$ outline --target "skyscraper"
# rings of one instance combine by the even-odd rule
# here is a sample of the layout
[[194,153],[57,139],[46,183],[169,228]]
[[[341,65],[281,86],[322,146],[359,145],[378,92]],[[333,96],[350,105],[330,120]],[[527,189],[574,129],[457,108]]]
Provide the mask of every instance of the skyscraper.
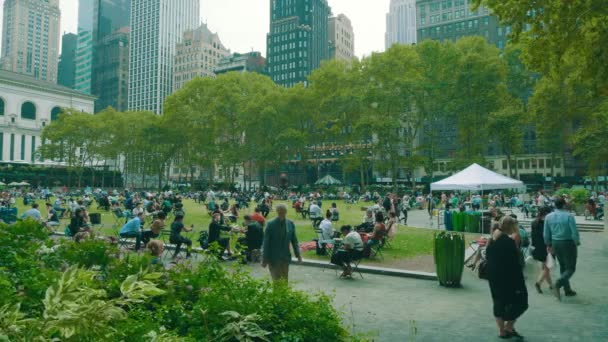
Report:
[[401,44],[414,44],[417,42],[416,23],[416,0],[391,0],[389,12],[386,16],[386,25],[385,46],[386,50],[396,43]]
[[76,76],[74,88],[76,90],[87,94],[91,94],[91,84],[93,57],[93,26],[94,16],[95,0],[79,0],[78,15],[78,38],[76,52]]
[[75,78],[75,64],[76,50],[77,40],[78,36],[73,33],[67,33],[62,36],[62,45],[61,54],[58,67],[58,84],[62,85],[69,88],[74,88]]
[[36,78],[53,82],[57,82],[57,75],[60,33],[60,17],[59,0],[36,1],[24,0],[5,0],[3,10],[2,65],[3,69],[32,76]]
[[212,33],[208,28],[206,24],[202,24],[199,28],[186,31],[181,42],[177,44],[176,49],[173,71],[173,90],[177,90],[183,87],[184,84],[196,77],[215,77],[214,69],[221,58],[230,55],[230,51],[224,47],[217,33]]
[[330,58],[328,39],[328,21],[331,10],[326,0],[270,0],[270,30],[267,36],[267,54],[268,72],[271,78],[278,84],[285,86],[292,86],[300,82],[305,82],[308,75],[314,70],[320,66],[322,60]]
[[91,82],[92,86],[92,92],[97,98],[95,105],[95,112],[98,112],[110,106],[119,111],[127,111],[128,93],[129,53],[130,30],[129,26],[130,14],[130,0],[95,0],[93,24],[93,62]]
[[351,60],[355,57],[354,48],[354,31],[350,19],[343,14],[339,14],[338,16],[330,18],[328,24],[328,39],[330,47],[330,57],[336,59]]
[[131,0],[95,0],[93,31],[93,41],[97,43],[103,39],[104,37],[113,33],[117,30],[130,26],[130,10]]
[[93,76],[92,80],[93,94],[97,96],[95,103],[95,111],[96,113],[105,109],[110,106],[119,111],[127,111],[128,91],[129,57],[129,27],[124,27],[106,35],[95,45],[94,58]]
[[467,0],[440,1],[422,0],[416,0],[417,12],[417,40],[421,41],[426,39],[455,41],[464,36],[482,36],[491,44],[496,45],[499,49],[503,49],[506,45],[511,28],[500,25],[498,18],[492,15],[487,8],[482,6],[473,12],[469,6]]
[[131,0],[131,28],[128,103],[128,108],[134,110],[149,110],[161,115],[164,99],[173,91],[172,80],[172,75],[176,43],[180,41],[184,32],[196,28],[199,22],[200,0]]

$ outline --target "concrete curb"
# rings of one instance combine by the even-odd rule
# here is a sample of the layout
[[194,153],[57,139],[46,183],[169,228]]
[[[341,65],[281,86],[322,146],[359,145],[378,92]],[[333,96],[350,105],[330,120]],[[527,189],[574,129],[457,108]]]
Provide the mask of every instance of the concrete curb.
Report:
[[[359,265],[358,269],[361,273],[370,274],[374,274],[378,275],[399,277],[406,278],[411,278],[416,279],[437,281],[437,275],[433,273],[414,271],[403,270],[363,265]],[[308,259],[304,259],[301,264],[293,263],[296,265],[330,269],[333,270],[339,268],[335,265],[331,264],[328,262],[312,260]]]

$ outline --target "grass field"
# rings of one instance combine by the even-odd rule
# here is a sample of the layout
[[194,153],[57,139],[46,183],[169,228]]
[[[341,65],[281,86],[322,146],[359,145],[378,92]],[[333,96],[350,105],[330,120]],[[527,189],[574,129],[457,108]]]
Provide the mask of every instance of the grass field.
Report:
[[[399,225],[395,238],[391,243],[391,247],[383,250],[384,259],[370,259],[363,262],[379,266],[434,271],[432,256],[433,250],[433,238],[434,230],[408,227]],[[187,226],[194,225],[196,230],[188,235],[194,239],[201,230],[206,230],[211,220],[204,205],[198,204],[191,200],[184,200],[184,209],[186,213],[184,222]],[[340,214],[340,221],[334,224],[334,230],[345,224],[356,225],[361,224],[364,213],[361,209],[362,204],[353,205],[340,201],[336,201]],[[273,203],[286,203],[288,207],[288,218],[294,221],[300,243],[310,241],[316,237],[311,221],[303,218],[292,209],[290,203],[279,201]],[[102,225],[100,229],[103,234],[114,235],[114,227],[119,227],[124,223],[124,219],[118,222],[118,226],[113,214],[96,208],[96,203],[90,207],[90,213],[101,213]],[[329,260],[329,256],[317,256],[314,250],[303,253],[305,258],[314,259]],[[252,202],[250,207],[241,211],[239,220],[240,224],[244,215],[253,211],[254,206]],[[20,215],[29,208],[24,206],[20,198],[17,204]],[[57,230],[63,232],[70,220],[64,219]],[[44,202],[38,200],[43,217],[46,217]],[[467,234],[467,242],[478,237],[474,234]],[[331,202],[323,201],[323,210],[330,206]],[[275,217],[275,212],[270,212],[268,219]],[[172,222],[172,216],[167,220],[167,227]]]

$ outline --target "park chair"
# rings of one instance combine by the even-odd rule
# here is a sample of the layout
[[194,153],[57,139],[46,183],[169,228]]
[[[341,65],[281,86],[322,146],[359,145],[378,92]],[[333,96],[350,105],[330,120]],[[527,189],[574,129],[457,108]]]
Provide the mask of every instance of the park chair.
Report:
[[122,237],[120,234],[121,225],[114,225],[113,227],[113,231],[118,245],[119,251],[120,252],[123,248],[128,250],[131,244],[135,245],[136,238],[132,237]]
[[315,228],[315,232],[317,233],[317,247],[318,249],[325,248],[327,252],[329,252],[330,257],[332,255],[335,244],[335,240],[333,239],[324,239],[323,233],[321,229],[319,229]]
[[[359,258],[357,259],[351,260],[351,262],[350,264],[353,270],[353,273],[357,272],[360,276],[362,280],[363,278],[362,274],[358,267],[362,259],[363,258]],[[352,280],[352,273],[350,277]],[[337,268],[336,270],[336,275],[337,273]]]
[[384,237],[383,240],[377,243],[371,245],[371,249],[370,258],[376,258],[376,257],[382,260],[384,259],[382,251],[384,247]]

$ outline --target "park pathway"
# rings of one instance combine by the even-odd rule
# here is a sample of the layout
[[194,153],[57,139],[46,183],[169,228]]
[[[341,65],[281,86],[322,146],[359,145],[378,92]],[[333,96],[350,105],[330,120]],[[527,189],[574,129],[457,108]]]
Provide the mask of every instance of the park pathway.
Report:
[[[433,281],[400,278],[365,274],[363,279],[356,277],[352,280],[339,280],[334,271],[302,266],[291,266],[291,281],[296,288],[308,291],[320,291],[335,295],[335,306],[344,313],[345,323],[358,332],[370,332],[377,341],[499,341],[492,315],[492,306],[487,282],[477,279],[470,271],[465,270],[462,289],[444,289]],[[527,265],[526,270],[530,307],[517,325],[517,329],[525,336],[527,341],[608,341],[608,276],[605,271],[608,260],[608,233],[583,233],[577,272],[572,279],[573,288],[580,294],[573,298],[565,298],[561,304],[546,290],[544,295],[537,294],[533,287],[536,270],[535,265]],[[268,271],[254,265],[253,273],[259,276],[268,277]],[[411,329],[414,325],[417,329],[416,339],[412,338]]]

